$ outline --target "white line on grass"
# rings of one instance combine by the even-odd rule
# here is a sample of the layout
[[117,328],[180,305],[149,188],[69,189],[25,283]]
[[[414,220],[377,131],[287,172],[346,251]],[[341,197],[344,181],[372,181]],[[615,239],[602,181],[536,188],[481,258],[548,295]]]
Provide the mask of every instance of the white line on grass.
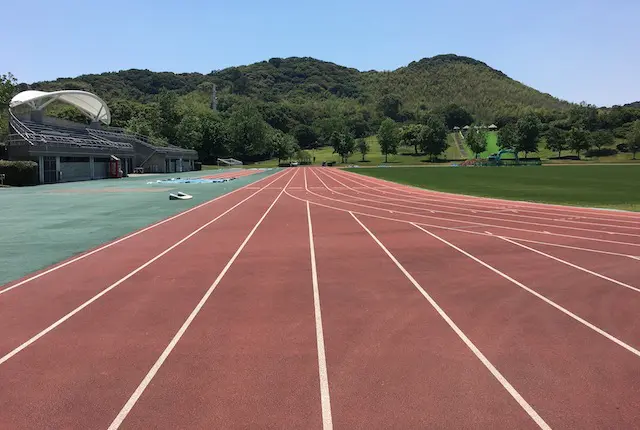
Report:
[[417,228],[440,241],[444,243],[473,260],[507,280],[521,288],[550,305],[570,317],[611,341],[617,344],[640,358],[640,351],[591,323],[582,318],[565,308],[525,285],[497,269],[435,234],[427,230],[416,224],[412,224]]
[[640,289],[632,286],[625,283],[590,270],[559,258],[536,249],[530,247],[505,237],[501,236],[496,236],[505,241],[518,246],[561,263],[600,278],[640,293]]
[[311,264],[314,301],[315,319],[318,359],[320,385],[323,425],[323,430],[329,430],[333,429],[328,379],[322,320],[317,270],[314,241],[309,201],[306,202],[307,211]]
[[[14,284],[0,291],[0,295],[18,287],[48,274],[106,249],[112,246],[127,240],[149,230],[159,226],[198,209],[218,200],[235,193],[248,187],[248,184],[247,186],[239,188],[208,201],[202,203],[190,209],[184,211],[158,222],[144,228],[93,250],[60,264],[54,266],[42,272]],[[268,176],[259,180],[249,185],[253,185],[270,177]]]
[[541,429],[549,430],[551,429],[539,414],[533,408],[516,390],[509,382],[499,371],[484,355],[438,304],[424,289],[395,257],[384,245],[354,214],[350,212],[351,215],[370,236],[402,272],[405,276],[424,297],[465,344],[506,390]]
[[239,255],[268,214],[280,198],[286,188],[296,175],[296,170],[289,180],[249,233],[217,277],[175,335],[126,403],[111,424],[108,429],[113,430],[118,429],[152,380],[195,318],[199,313],[215,289],[219,284]]
[[[250,199],[268,186],[268,185],[250,195],[224,212],[200,227],[145,263],[94,296],[43,330],[38,333],[22,344],[0,358],[0,365],[1,365],[60,325],[121,284],[169,252],[195,235],[245,202]],[[272,183],[279,179],[277,177]]]

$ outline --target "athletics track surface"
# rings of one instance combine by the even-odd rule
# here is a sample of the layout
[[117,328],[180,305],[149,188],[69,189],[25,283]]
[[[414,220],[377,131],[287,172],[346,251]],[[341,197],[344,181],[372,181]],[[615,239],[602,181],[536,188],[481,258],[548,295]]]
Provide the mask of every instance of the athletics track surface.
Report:
[[295,168],[284,170],[141,231],[0,288],[0,428],[80,428],[84,429],[149,428],[400,428],[572,428],[638,428],[637,411],[640,404],[640,215],[499,200],[424,191],[331,168]]

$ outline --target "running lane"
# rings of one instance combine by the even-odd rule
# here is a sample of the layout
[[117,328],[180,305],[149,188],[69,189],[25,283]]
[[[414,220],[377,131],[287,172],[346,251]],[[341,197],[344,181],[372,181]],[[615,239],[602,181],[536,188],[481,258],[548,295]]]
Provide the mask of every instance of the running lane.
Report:
[[[233,193],[183,215],[96,253],[0,294],[0,357],[94,296],[152,259],[212,220],[235,206],[241,204],[224,217],[234,218],[232,214],[242,208],[243,201],[257,192],[251,189],[241,189]],[[283,186],[291,175],[283,173],[253,184],[257,186]]]
[[[640,371],[640,358],[521,288],[435,238],[409,225],[366,217],[362,220],[380,239],[420,284],[428,286],[434,298],[486,356],[502,373],[552,428],[634,428],[637,423],[637,410],[640,404],[637,388],[637,376]],[[466,235],[456,232],[447,234],[447,238],[466,251],[471,245],[468,240],[482,240],[484,249],[495,245],[486,237]]]
[[[335,428],[354,429],[387,428],[445,428],[486,429],[538,428],[534,422],[491,374],[368,235],[348,213],[312,206],[313,229],[315,234],[319,284],[326,343],[329,383]],[[445,272],[431,279],[429,285],[447,276]]]
[[[260,192],[223,218],[207,227],[88,306],[0,365],[0,428],[64,428],[103,429],[107,427],[197,303],[263,213],[278,195],[278,191],[269,189]],[[17,337],[26,341],[33,331],[30,325],[24,334],[16,327]],[[56,308],[57,304],[52,301],[51,307]],[[64,310],[58,309],[60,316]]]
[[[264,220],[165,362],[124,421],[121,428],[293,428],[308,429],[321,428],[322,423],[314,315],[314,307],[307,217],[305,204],[284,194]],[[296,179],[290,186],[301,185]]]

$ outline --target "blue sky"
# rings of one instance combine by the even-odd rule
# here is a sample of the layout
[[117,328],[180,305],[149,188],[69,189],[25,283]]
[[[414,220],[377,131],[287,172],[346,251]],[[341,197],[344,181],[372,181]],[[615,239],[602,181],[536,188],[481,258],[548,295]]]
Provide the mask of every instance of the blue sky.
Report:
[[473,57],[532,87],[569,101],[585,101],[599,105],[622,104],[640,99],[640,33],[637,26],[640,4],[637,0],[541,0],[535,1],[513,0],[458,1],[402,0],[391,1],[365,0],[333,0],[309,2],[285,0],[231,2],[196,0],[113,0],[106,2],[30,0],[26,3],[14,1],[3,5],[4,27],[0,52],[0,74],[10,70],[22,83],[132,68],[180,72],[203,72],[265,60],[272,57],[309,56],[364,70],[391,70],[418,59],[444,53],[452,53]]

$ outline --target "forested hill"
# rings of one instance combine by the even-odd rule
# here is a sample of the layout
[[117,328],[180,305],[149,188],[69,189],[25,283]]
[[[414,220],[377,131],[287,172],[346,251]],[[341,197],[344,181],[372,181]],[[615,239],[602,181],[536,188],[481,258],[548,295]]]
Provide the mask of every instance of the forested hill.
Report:
[[437,110],[453,103],[466,108],[479,120],[489,122],[502,115],[517,115],[529,109],[562,110],[569,107],[567,103],[523,85],[481,62],[467,57],[452,55],[442,55],[423,59],[393,71],[384,72],[370,71],[364,72],[311,58],[273,58],[268,61],[216,71],[209,74],[189,73],[152,72],[147,70],[129,70],[59,79],[55,81],[34,83],[30,88],[43,90],[82,89],[97,93],[111,103],[124,99],[144,103],[151,102],[163,87],[179,95],[185,95],[194,91],[206,95],[210,93],[211,85],[216,83],[224,110],[226,94],[247,97],[263,102],[275,102],[284,101],[301,104],[344,99],[372,111],[391,95],[399,105],[397,115],[410,120],[419,111]]

